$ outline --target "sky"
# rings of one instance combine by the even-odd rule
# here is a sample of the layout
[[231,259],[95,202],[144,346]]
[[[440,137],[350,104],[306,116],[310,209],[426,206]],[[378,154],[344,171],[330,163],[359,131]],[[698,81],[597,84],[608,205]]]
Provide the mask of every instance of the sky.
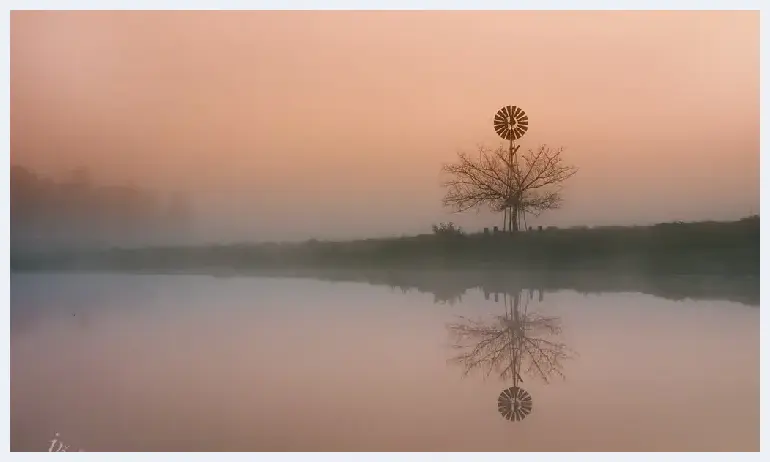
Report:
[[517,105],[528,113],[531,128],[521,140],[523,150],[543,144],[564,148],[564,160],[580,169],[565,185],[563,208],[527,221],[531,225],[557,226],[645,224],[672,220],[735,219],[759,211],[759,12],[553,11],[463,12],[340,12],[178,11],[30,12],[11,12],[11,161],[57,177],[85,165],[99,181],[137,184],[163,191],[181,191],[191,196],[196,214],[195,234],[205,240],[249,240],[344,239],[430,232],[430,224],[451,220],[470,230],[502,224],[502,218],[487,212],[454,214],[442,207],[441,165],[454,160],[458,151],[473,152],[480,143],[495,147],[502,141],[493,130],[494,113],[504,105]]

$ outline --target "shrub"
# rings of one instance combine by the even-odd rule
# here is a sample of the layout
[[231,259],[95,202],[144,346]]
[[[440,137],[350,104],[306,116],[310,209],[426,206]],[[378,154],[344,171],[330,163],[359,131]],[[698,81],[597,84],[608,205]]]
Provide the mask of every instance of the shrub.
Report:
[[465,234],[461,227],[457,226],[453,222],[443,223],[443,222],[437,225],[435,223],[432,227],[433,233],[440,236],[461,236]]

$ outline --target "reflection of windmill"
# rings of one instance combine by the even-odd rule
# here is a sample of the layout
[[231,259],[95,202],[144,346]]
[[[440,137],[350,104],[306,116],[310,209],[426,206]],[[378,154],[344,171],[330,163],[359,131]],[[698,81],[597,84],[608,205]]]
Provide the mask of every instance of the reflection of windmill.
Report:
[[498,207],[504,212],[504,222],[503,231],[507,226],[510,231],[516,231],[521,218],[523,218],[524,210],[521,206],[523,199],[520,193],[521,188],[517,154],[519,146],[514,145],[514,141],[522,137],[528,130],[528,117],[523,110],[515,106],[505,106],[496,113],[493,124],[496,132],[501,138],[509,141],[509,157],[507,161],[509,177],[506,182],[508,189],[505,199]]
[[498,398],[498,410],[507,420],[518,421],[526,417],[533,409],[531,395],[519,385],[523,380],[521,374],[525,373],[541,379],[547,383],[553,375],[564,377],[562,370],[562,361],[571,358],[571,352],[566,345],[553,338],[561,333],[560,318],[545,316],[535,313],[528,313],[528,303],[534,294],[530,292],[529,297],[523,297],[521,291],[512,296],[504,294],[506,313],[490,322],[475,321],[462,317],[460,322],[447,326],[456,338],[455,348],[463,351],[451,360],[462,365],[465,376],[475,370],[481,369],[487,376],[496,371],[503,380],[512,380],[513,386],[502,391]]

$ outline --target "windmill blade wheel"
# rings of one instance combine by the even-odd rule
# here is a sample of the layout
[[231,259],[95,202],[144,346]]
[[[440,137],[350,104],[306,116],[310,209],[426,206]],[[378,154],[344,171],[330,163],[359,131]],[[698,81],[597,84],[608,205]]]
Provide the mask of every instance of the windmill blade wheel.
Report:
[[493,124],[496,132],[500,137],[506,140],[516,140],[522,137],[528,131],[528,117],[524,111],[516,106],[505,106],[496,113]]
[[498,411],[507,421],[521,421],[531,413],[533,409],[533,403],[531,395],[524,389],[517,387],[511,387],[502,391],[498,398]]

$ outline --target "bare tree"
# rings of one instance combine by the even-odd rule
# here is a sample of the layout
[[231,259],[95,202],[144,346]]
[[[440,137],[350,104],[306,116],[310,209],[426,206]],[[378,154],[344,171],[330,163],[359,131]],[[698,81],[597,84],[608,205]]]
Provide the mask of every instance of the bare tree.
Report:
[[519,145],[511,145],[510,150],[501,145],[496,150],[479,145],[477,159],[473,159],[464,152],[459,152],[457,162],[443,165],[441,171],[449,177],[442,185],[447,190],[442,204],[460,213],[474,208],[479,209],[484,206],[495,212],[504,212],[503,230],[517,231],[527,214],[538,216],[545,211],[559,208],[562,202],[561,184],[578,172],[577,168],[565,163],[562,158],[563,148],[554,149],[544,145],[519,155]]
[[506,315],[496,317],[492,322],[477,321],[461,317],[459,322],[448,325],[448,329],[453,334],[455,341],[454,347],[461,352],[450,361],[462,365],[465,375],[479,369],[487,376],[495,372],[504,380],[513,379],[515,386],[522,381],[521,372],[527,373],[546,382],[554,375],[563,377],[563,361],[574,357],[574,352],[557,339],[561,329],[559,318],[535,313],[527,313],[527,306],[521,307],[521,293],[506,297]]

